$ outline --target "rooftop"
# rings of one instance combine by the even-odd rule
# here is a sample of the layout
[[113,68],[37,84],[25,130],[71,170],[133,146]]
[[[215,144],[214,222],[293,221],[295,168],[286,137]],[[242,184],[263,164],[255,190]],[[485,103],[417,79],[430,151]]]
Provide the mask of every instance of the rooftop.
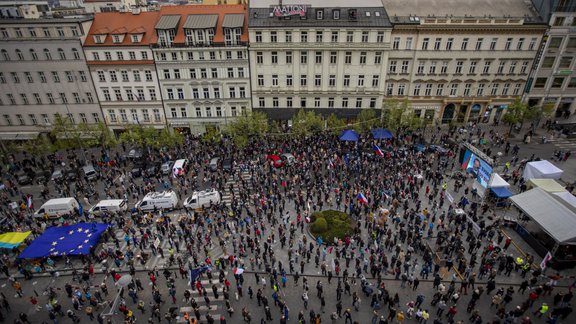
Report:
[[495,17],[501,17],[510,15],[511,17],[538,16],[538,14],[534,12],[525,4],[525,0],[381,0],[390,17],[397,16],[413,16],[426,17],[430,15],[434,15],[438,17],[448,16],[463,17],[467,16],[478,17],[490,16]]
[[[94,19],[87,37],[84,46],[124,46],[128,45],[145,46],[150,44],[156,42],[156,35],[154,26],[159,16],[159,12],[142,12],[138,14],[133,14],[129,12],[105,12],[95,14]],[[129,34],[143,34],[142,40],[137,43],[133,43]],[[95,43],[92,35],[109,35],[105,38],[103,43]],[[121,43],[113,43],[112,35],[118,35],[121,34],[126,34]]]
[[249,4],[251,9],[254,8],[267,8],[277,6],[281,3],[286,6],[293,5],[306,5],[315,8],[327,8],[350,7],[358,8],[365,7],[382,7],[382,3],[381,0],[356,0],[352,2],[348,0],[287,0],[283,2],[278,0],[250,0]]
[[43,18],[45,17],[34,19],[24,19],[16,18],[4,19],[0,19],[0,24],[21,24],[25,25],[38,24],[42,25],[43,24],[52,24],[79,23],[87,21],[92,20],[92,15],[87,15],[82,17],[66,18]]

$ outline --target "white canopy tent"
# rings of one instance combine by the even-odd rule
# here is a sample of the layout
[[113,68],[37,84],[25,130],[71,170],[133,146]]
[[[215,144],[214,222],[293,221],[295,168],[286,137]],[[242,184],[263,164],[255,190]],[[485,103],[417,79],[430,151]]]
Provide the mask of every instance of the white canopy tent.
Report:
[[488,188],[493,188],[510,187],[510,184],[500,176],[500,175],[496,173],[492,173],[491,177],[488,183]]
[[559,197],[547,192],[538,187],[514,196],[509,199],[528,216],[532,219],[551,237],[558,243],[576,243],[576,209],[563,201]]
[[527,163],[523,173],[523,177],[526,181],[534,178],[559,179],[564,171],[560,169],[553,164],[546,160],[540,161],[535,161]]
[[576,208],[576,196],[566,191],[562,192],[557,192],[553,194],[557,196],[558,196],[568,204]]
[[530,189],[536,187],[538,187],[548,192],[554,193],[557,192],[565,192],[566,190],[564,186],[563,186],[555,180],[553,179],[534,179],[536,178],[528,180],[527,183],[527,188]]

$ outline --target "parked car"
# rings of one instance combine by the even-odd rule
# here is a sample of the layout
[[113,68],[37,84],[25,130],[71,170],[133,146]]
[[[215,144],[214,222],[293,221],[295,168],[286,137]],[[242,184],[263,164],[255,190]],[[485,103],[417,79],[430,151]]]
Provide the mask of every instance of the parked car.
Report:
[[214,157],[210,160],[209,165],[209,166],[212,171],[216,171],[218,168],[220,159],[218,158],[220,157]]
[[70,181],[75,181],[77,178],[77,173],[75,169],[66,169],[65,172],[66,179]]
[[142,157],[143,156],[143,152],[142,149],[138,148],[134,148],[129,150],[127,157],[131,159],[137,159]]
[[227,171],[231,170],[232,168],[232,159],[224,159],[222,163],[222,168]]
[[54,181],[60,181],[64,179],[64,173],[62,169],[55,169],[52,174],[51,176],[51,180]]
[[29,185],[33,183],[34,177],[29,173],[22,171],[16,174],[17,183],[20,185]]
[[171,173],[173,165],[174,165],[174,161],[167,161],[161,165],[161,171],[163,175],[167,175]]
[[136,166],[132,168],[131,171],[130,171],[133,178],[137,178],[142,176],[142,169],[140,167],[136,167]]
[[281,157],[277,155],[267,155],[266,158],[267,163],[273,162],[272,163],[272,165],[276,168],[280,168],[284,165],[283,161]]

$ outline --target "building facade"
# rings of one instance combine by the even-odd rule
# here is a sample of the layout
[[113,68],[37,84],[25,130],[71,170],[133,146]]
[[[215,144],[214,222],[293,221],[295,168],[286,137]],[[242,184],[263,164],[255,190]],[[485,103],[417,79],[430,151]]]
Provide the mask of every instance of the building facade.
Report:
[[424,119],[427,123],[474,122],[490,123],[499,121],[511,103],[522,95],[542,38],[546,30],[546,26],[535,12],[521,0],[504,2],[492,0],[477,1],[471,6],[437,8],[436,16],[431,16],[426,9],[431,6],[433,1],[420,1],[418,7],[408,7],[400,0],[385,1],[385,6],[394,27],[392,33],[392,47],[389,58],[385,94],[387,98],[407,99],[417,115]]
[[535,61],[535,67],[528,93],[526,97],[529,106],[552,105],[554,110],[553,117],[560,118],[569,118],[576,110],[576,75],[574,71],[576,67],[576,0],[533,0],[534,6],[550,26],[546,36],[546,41],[542,42],[539,55]]
[[162,96],[156,72],[151,45],[156,43],[157,39],[154,27],[159,17],[159,12],[126,13],[116,12],[96,13],[92,26],[83,47],[92,79],[95,85],[97,96],[107,125],[113,130],[120,132],[129,125],[137,124],[159,128],[163,128],[167,125],[162,102]]
[[380,1],[364,0],[355,2],[353,8],[347,1],[316,1],[312,6],[302,1],[292,1],[279,6],[277,1],[261,0],[250,1],[249,19],[251,80],[253,89],[252,94],[252,104],[254,110],[266,112],[270,118],[288,120],[301,108],[312,109],[326,116],[335,112],[339,117],[353,118],[364,108],[381,109],[384,97],[384,83],[386,76],[386,64],[390,45],[391,25],[387,15]]
[[158,37],[153,49],[168,125],[177,131],[197,133],[205,131],[207,127],[219,127],[250,108],[250,91],[248,56],[248,39],[246,15],[247,7],[243,5],[235,5],[199,6],[165,6],[161,8],[159,19],[155,26]]
[[55,115],[67,116],[75,123],[97,123],[103,121],[93,85],[82,49],[82,45],[92,22],[91,18],[77,19],[10,19],[0,20],[0,116],[0,139],[34,138],[41,132],[49,132],[54,121]]

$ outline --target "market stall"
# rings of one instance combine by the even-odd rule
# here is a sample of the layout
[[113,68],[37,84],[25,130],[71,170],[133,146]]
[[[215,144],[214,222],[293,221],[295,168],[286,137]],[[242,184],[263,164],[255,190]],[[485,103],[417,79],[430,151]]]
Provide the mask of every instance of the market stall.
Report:
[[536,161],[528,162],[525,167],[523,174],[523,179],[528,180],[535,178],[540,179],[559,179],[564,171],[560,169],[553,164],[546,160]]

